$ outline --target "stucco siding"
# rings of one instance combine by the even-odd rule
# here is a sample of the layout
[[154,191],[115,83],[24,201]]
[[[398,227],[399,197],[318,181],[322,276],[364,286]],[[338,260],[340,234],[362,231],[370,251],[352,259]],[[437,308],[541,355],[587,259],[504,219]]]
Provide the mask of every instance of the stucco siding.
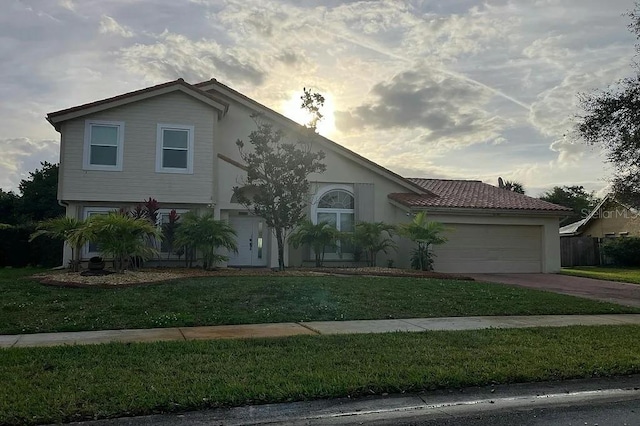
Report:
[[602,238],[606,236],[618,236],[622,235],[635,236],[640,236],[640,217],[635,213],[624,207],[618,205],[598,212],[598,217],[591,220],[587,227],[582,231],[581,235]]
[[[163,202],[184,203],[211,203],[214,171],[214,149],[217,114],[212,108],[180,92],[174,92],[62,123],[61,176],[58,198],[64,200],[136,202],[151,197]],[[123,171],[107,171],[83,170],[83,156],[86,120],[124,121]],[[157,128],[158,122],[194,126],[194,155],[193,174],[156,173],[156,160]]]

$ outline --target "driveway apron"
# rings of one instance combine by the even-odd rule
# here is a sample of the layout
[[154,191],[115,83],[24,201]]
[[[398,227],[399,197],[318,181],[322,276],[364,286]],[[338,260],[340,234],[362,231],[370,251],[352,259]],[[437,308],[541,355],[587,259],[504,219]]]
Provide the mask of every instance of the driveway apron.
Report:
[[614,303],[627,306],[640,307],[640,285],[636,284],[625,283],[555,274],[471,274],[470,276],[476,280],[517,286],[547,291]]

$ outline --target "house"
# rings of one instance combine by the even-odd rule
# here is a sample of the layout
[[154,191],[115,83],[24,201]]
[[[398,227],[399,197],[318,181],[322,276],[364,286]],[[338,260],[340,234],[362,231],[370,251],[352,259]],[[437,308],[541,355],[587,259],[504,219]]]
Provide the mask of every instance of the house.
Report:
[[[149,197],[157,199],[166,209],[160,212],[212,209],[216,218],[228,220],[238,233],[239,253],[230,255],[229,266],[277,266],[276,243],[262,218],[253,216],[235,199],[232,189],[247,175],[235,143],[238,138],[246,140],[255,125],[250,116],[256,113],[294,135],[302,129],[299,125],[214,79],[196,84],[177,80],[48,114],[47,119],[61,135],[58,197],[68,216],[80,218],[132,206]],[[556,272],[560,267],[558,223],[565,212],[565,208],[476,181],[406,179],[328,139],[319,136],[312,141],[312,149],[325,151],[327,172],[310,176],[311,187],[309,215],[312,220],[329,220],[342,230],[350,230],[356,221],[383,221],[394,224],[406,222],[418,211],[426,210],[432,219],[447,224],[449,241],[436,249],[435,269],[445,272]],[[403,240],[397,253],[384,255],[400,267],[408,267],[412,243]],[[308,250],[287,248],[285,264],[300,265],[309,260]],[[349,263],[354,257],[346,248],[326,254],[325,262]],[[96,254],[96,248],[88,244],[83,253],[84,259]],[[71,256],[67,249],[64,262]]]
[[559,228],[560,237],[583,236],[597,238],[608,238],[630,236],[640,237],[640,214],[637,210],[618,201],[613,195],[609,194],[603,198],[597,206],[583,219]]

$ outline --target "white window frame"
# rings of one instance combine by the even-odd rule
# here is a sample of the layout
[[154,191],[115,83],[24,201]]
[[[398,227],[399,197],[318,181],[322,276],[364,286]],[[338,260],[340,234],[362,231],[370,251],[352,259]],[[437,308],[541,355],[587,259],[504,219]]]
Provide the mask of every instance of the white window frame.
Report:
[[[340,184],[335,184],[322,187],[315,195],[312,200],[311,219],[314,224],[318,224],[318,214],[323,212],[336,214],[336,228],[339,229],[340,225],[340,215],[343,213],[352,213],[354,218],[354,228],[356,223],[355,212],[355,196],[353,186]],[[352,209],[334,209],[324,208],[320,209],[318,205],[323,196],[330,192],[336,190],[343,191],[350,194],[354,201],[354,209],[349,212],[344,211]],[[325,253],[325,260],[353,260],[353,253],[342,253],[341,251],[340,242],[338,242],[338,253]]]
[[[84,207],[83,212],[83,217],[86,221],[92,214],[107,214],[111,212],[117,212],[119,209],[115,207]],[[100,256],[100,252],[89,252],[90,243],[86,243],[82,249],[82,257],[88,259],[95,256]]]
[[[157,123],[157,136],[156,159],[156,173],[162,173],[193,174],[194,144],[194,126],[190,125],[175,124]],[[177,168],[163,167],[163,152],[164,148],[163,143],[164,130],[179,130],[188,131],[187,168]]]
[[[189,211],[189,209],[170,209],[165,208],[157,210],[158,219],[156,225],[162,232],[162,224],[163,226],[162,217],[164,215],[170,215],[171,210],[175,210],[177,214],[181,216]],[[160,260],[166,260],[166,254],[169,252],[162,251],[162,241],[158,241],[157,246],[158,254],[160,254]],[[169,260],[170,259],[178,258],[178,256],[170,252]],[[179,219],[178,222],[179,224],[181,219]]]
[[[123,171],[123,153],[124,139],[125,123],[122,121],[88,120],[87,120],[85,122],[83,161],[83,169],[86,170],[111,171]],[[100,126],[106,126],[117,127],[118,131],[116,164],[112,166],[108,165],[97,165],[91,164],[91,133],[93,125]]]

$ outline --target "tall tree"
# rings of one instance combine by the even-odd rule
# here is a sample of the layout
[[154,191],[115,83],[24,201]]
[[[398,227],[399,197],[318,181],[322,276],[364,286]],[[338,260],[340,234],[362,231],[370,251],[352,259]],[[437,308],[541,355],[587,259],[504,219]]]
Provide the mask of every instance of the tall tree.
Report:
[[6,192],[0,188],[0,224],[13,225],[18,224],[18,205],[20,200],[18,196],[12,191]]
[[[612,181],[612,186],[618,200],[640,207],[640,67],[635,62],[632,69],[635,75],[618,81],[603,90],[598,90],[587,94],[583,93],[578,95],[583,113],[577,117],[576,131],[588,144],[601,146],[606,150],[607,159],[614,167],[615,171]],[[632,19],[629,28],[640,40],[640,2],[636,2],[634,9],[627,14]],[[636,49],[640,54],[640,44],[636,43]]]
[[[278,262],[280,271],[284,269],[284,249],[287,237],[295,226],[304,218],[309,195],[309,187],[308,176],[313,173],[323,173],[327,168],[322,162],[325,156],[323,151],[313,152],[309,143],[301,142],[286,142],[283,130],[275,128],[271,123],[254,116],[258,128],[250,133],[249,140],[252,150],[247,149],[242,139],[236,142],[242,159],[247,166],[247,176],[242,186],[234,187],[234,192],[240,203],[250,207],[255,214],[265,219],[266,224],[274,231],[278,247]],[[315,137],[315,133],[309,130],[303,134],[307,137]]]
[[22,216],[28,220],[39,221],[57,217],[64,213],[65,209],[57,203],[57,190],[59,166],[45,161],[41,163],[42,168],[29,173],[29,178],[22,180],[19,184],[19,189],[21,194],[21,198],[19,204],[19,211]]
[[590,193],[585,190],[583,186],[556,186],[539,197],[540,199],[572,209],[572,214],[561,221],[560,227],[577,221],[584,218],[596,206],[599,201],[595,196],[593,192]]

